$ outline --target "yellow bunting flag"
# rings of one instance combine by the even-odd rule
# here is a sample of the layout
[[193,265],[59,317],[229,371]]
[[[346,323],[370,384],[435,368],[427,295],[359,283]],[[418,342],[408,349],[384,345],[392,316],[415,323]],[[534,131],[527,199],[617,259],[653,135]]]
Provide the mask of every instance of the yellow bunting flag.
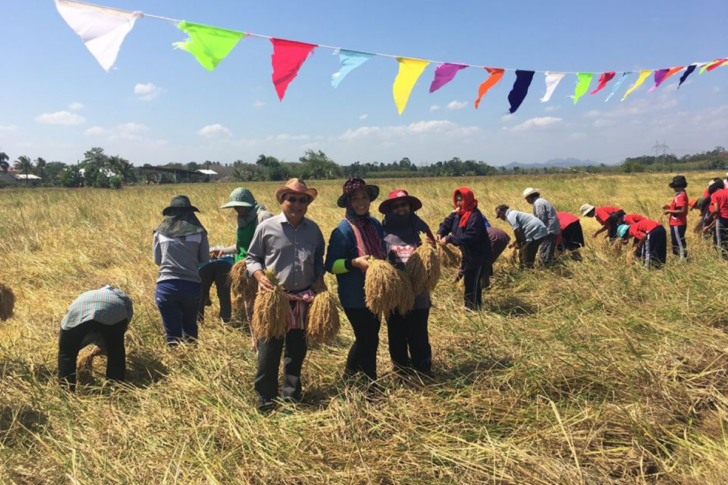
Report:
[[406,58],[398,58],[396,59],[399,63],[399,71],[393,85],[393,95],[399,114],[401,115],[407,104],[412,90],[414,86],[426,67],[429,63],[428,61]]
[[651,75],[653,71],[651,70],[641,70],[639,77],[633,86],[630,87],[624,95],[621,101],[624,101],[627,97],[629,95],[645,81],[647,77]]

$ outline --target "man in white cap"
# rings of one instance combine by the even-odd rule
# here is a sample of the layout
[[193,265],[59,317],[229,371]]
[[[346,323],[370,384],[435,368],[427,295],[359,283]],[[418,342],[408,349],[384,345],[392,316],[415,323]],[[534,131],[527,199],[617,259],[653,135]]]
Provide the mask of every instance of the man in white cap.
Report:
[[548,235],[539,248],[539,256],[542,265],[547,265],[553,261],[556,247],[556,242],[561,232],[560,225],[555,209],[551,203],[540,197],[540,189],[532,188],[526,188],[523,193],[523,197],[529,204],[533,205],[533,212],[536,217],[543,222],[547,229]]

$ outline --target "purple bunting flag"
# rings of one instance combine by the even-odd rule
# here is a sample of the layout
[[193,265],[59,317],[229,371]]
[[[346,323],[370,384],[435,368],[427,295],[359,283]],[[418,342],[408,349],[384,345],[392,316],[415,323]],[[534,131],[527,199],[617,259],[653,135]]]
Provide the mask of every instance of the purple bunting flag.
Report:
[[436,68],[434,77],[429,90],[430,94],[436,91],[452,80],[459,71],[468,67],[467,65],[445,63]]

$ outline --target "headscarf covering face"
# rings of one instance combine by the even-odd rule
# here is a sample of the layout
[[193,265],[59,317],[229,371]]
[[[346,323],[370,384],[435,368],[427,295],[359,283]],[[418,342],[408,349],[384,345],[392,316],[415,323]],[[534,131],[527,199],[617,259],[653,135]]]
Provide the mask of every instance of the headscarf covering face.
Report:
[[[478,203],[472,191],[466,187],[460,187],[453,194],[453,205],[456,210],[457,215],[460,216],[459,227],[461,228],[465,228],[470,217],[473,211],[477,206]],[[462,207],[458,209],[457,202],[457,197],[458,193],[462,198]]]
[[154,230],[164,236],[170,238],[187,236],[207,232],[192,210],[185,208],[174,208],[168,210],[168,215],[166,215],[164,221]]

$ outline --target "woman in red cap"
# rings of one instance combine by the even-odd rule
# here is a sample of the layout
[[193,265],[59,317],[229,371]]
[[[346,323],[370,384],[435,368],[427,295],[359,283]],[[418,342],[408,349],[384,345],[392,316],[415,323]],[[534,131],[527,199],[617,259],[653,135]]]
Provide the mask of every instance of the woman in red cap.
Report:
[[[431,374],[432,362],[432,353],[428,333],[428,320],[431,304],[429,292],[425,289],[421,294],[416,296],[414,309],[405,315],[396,311],[387,316],[387,324],[390,356],[394,365],[395,371],[403,373],[412,370],[425,374]],[[430,244],[435,244],[435,239],[427,224],[414,213],[422,207],[421,201],[404,190],[399,189],[391,192],[386,200],[379,205],[379,210],[384,216],[382,223],[388,260],[399,269],[404,269],[410,257],[422,243],[421,234],[425,233]]]
[[489,263],[491,256],[491,244],[487,231],[485,218],[477,207],[478,203],[472,191],[465,186],[456,190],[453,195],[453,205],[454,209],[441,224],[437,232],[437,242],[442,245],[452,244],[458,247],[462,253],[462,269],[465,288],[464,300],[467,308],[475,310],[480,308],[482,301],[482,288],[488,284],[485,276],[490,273]]

